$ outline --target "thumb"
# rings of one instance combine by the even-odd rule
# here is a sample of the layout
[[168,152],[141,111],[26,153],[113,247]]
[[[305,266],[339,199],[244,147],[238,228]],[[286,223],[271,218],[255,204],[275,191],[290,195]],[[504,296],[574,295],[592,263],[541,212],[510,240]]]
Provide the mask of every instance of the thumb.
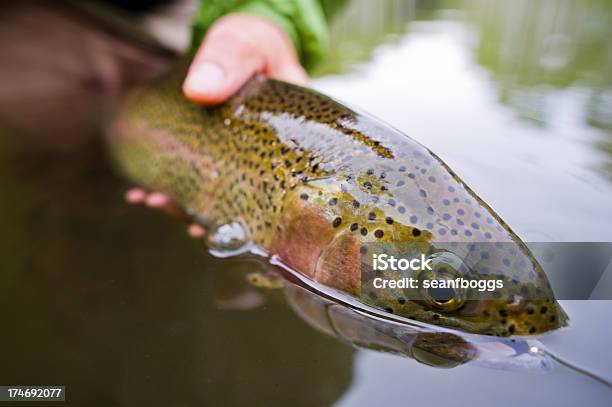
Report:
[[237,92],[242,85],[255,73],[261,73],[280,79],[306,86],[309,82],[306,73],[300,65],[292,43],[288,36],[274,24],[261,17],[245,14],[230,14],[219,19],[209,30],[193,61],[183,85],[184,94],[194,102],[209,105],[221,103]]
[[220,25],[210,30],[191,65],[183,85],[183,91],[190,100],[201,104],[210,105],[221,103],[237,92],[242,85],[255,73],[263,71],[265,64],[265,58],[259,51],[255,44],[232,26]]

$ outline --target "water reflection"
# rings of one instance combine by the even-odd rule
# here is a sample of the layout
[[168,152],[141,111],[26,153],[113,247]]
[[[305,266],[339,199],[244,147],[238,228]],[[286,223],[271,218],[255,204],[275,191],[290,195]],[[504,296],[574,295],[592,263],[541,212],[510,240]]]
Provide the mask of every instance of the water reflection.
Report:
[[[573,131],[571,122],[581,122],[583,126],[598,129],[593,146],[606,156],[607,163],[598,170],[612,177],[612,155],[609,150],[612,139],[612,47],[609,40],[612,26],[612,3],[606,0],[588,1],[549,1],[535,2],[527,0],[513,1],[449,1],[439,2],[408,0],[382,0],[373,8],[368,0],[354,0],[336,22],[332,31],[333,46],[331,60],[318,70],[319,75],[346,72],[360,67],[359,62],[369,59],[378,45],[399,42],[402,33],[418,32],[424,28],[419,22],[436,20],[459,22],[464,30],[463,46],[470,47],[473,59],[487,70],[497,89],[499,102],[512,108],[520,119],[535,126],[548,127],[560,137],[568,137],[563,128],[564,122],[570,122],[567,127]],[[591,135],[569,134],[586,142]]]
[[476,49],[476,61],[488,69],[500,90],[500,100],[516,109],[522,117],[542,125],[550,124],[549,112],[555,108],[553,98],[558,90],[569,87],[577,87],[586,93],[583,97],[587,113],[586,121],[594,125],[604,124],[605,120],[591,119],[592,115],[600,116],[605,99],[600,97],[601,93],[612,85],[612,49],[609,45],[610,25],[612,21],[612,3],[605,1],[552,1],[534,2],[521,0],[510,2],[499,1],[487,2],[485,7],[469,4],[469,20],[477,27],[479,40]]
[[530,351],[541,346],[534,340],[528,342],[521,339],[504,339],[439,331],[432,327],[428,328],[423,326],[399,323],[373,316],[331,301],[295,284],[287,283],[284,290],[285,299],[294,311],[314,328],[343,342],[357,347],[411,358],[422,364],[438,368],[454,368],[466,363],[473,363],[490,368],[505,369],[520,369],[549,371],[552,365],[545,355]]

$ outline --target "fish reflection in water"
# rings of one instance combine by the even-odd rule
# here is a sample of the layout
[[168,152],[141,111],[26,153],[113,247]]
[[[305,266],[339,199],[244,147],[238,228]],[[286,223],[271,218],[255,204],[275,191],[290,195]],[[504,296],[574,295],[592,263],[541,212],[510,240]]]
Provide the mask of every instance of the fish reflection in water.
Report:
[[547,354],[540,351],[541,345],[535,340],[507,339],[488,336],[467,334],[442,330],[438,327],[392,321],[339,303],[327,298],[297,284],[285,281],[282,288],[285,299],[293,311],[312,327],[345,343],[357,347],[411,358],[420,363],[438,368],[454,368],[466,363],[472,363],[485,367],[498,369],[548,371],[552,368],[552,361]]

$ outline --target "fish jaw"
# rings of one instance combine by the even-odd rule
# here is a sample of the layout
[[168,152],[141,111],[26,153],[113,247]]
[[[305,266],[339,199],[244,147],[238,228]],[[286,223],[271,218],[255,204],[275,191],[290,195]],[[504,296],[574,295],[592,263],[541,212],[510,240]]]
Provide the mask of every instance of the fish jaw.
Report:
[[567,314],[557,302],[551,299],[547,300],[511,298],[507,300],[491,300],[473,301],[473,305],[468,303],[464,309],[458,313],[459,317],[469,321],[483,321],[487,327],[482,333],[500,336],[528,336],[540,334],[567,326],[569,321]]

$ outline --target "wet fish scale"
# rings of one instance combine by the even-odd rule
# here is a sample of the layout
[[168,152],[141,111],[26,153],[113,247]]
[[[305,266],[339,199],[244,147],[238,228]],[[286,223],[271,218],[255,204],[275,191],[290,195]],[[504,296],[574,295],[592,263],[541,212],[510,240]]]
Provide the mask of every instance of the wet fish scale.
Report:
[[[113,153],[122,170],[137,183],[150,189],[166,192],[208,229],[212,248],[227,248],[226,224],[239,229],[232,242],[235,248],[249,241],[270,254],[277,254],[288,266],[318,281],[357,296],[360,300],[412,318],[471,331],[501,335],[538,333],[564,325],[567,317],[556,303],[545,275],[526,247],[499,217],[462,182],[438,157],[410,138],[368,116],[357,113],[321,94],[282,82],[255,77],[237,95],[219,107],[207,108],[186,102],[180,90],[181,75],[176,73],[130,98],[114,124]],[[456,242],[509,242],[486,255],[483,250],[459,254],[468,262],[465,270],[455,272],[478,279],[501,278],[508,282],[503,293],[522,298],[534,297],[535,292],[541,300],[521,301],[510,305],[505,301],[477,301],[452,310],[439,304],[403,300],[403,292],[390,290],[385,296],[374,296],[362,282],[360,271],[363,244],[373,242],[395,244],[422,242],[424,250],[431,254],[435,245]],[[526,311],[541,307],[544,302],[550,310],[546,320]]]

